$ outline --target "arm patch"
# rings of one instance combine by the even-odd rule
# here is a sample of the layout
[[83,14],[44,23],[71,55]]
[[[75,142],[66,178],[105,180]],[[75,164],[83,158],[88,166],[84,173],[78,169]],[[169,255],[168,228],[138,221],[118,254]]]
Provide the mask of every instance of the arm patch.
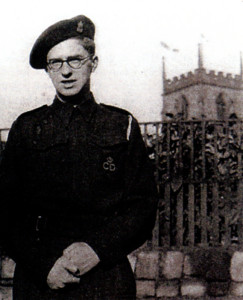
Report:
[[128,123],[127,132],[127,136],[126,137],[129,142],[131,132],[132,120],[132,116],[130,115],[128,115]]

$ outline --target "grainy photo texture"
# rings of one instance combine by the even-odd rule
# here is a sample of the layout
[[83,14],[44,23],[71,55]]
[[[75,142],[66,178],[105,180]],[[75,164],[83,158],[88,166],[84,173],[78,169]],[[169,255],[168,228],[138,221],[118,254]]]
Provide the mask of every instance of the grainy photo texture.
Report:
[[227,299],[243,299],[243,283],[242,174],[243,62],[242,54],[243,2],[226,0],[170,0],[131,1],[92,0],[84,2],[72,0],[64,6],[56,0],[36,3],[25,0],[6,3],[0,13],[1,56],[0,129],[0,299],[9,300],[73,300],[98,300]]

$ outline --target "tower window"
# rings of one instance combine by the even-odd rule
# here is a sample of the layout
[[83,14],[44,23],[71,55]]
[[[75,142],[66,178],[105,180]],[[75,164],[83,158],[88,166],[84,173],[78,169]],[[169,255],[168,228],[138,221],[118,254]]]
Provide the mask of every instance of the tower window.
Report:
[[182,117],[184,120],[188,119],[188,102],[185,96],[183,95],[182,94],[181,103],[181,109]]
[[225,103],[224,98],[222,93],[220,93],[217,98],[216,101],[217,113],[217,117],[220,121],[221,120],[225,119],[226,115],[225,116],[226,111],[225,110]]

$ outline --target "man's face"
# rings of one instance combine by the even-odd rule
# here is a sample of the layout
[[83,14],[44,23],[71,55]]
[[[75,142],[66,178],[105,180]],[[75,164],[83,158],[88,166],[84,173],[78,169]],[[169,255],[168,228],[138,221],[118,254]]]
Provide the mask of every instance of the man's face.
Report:
[[47,55],[47,62],[58,62],[69,59],[70,60],[77,58],[81,59],[86,58],[81,66],[81,68],[75,69],[69,66],[67,62],[63,62],[61,67],[58,71],[51,69],[48,65],[47,71],[57,92],[64,96],[73,96],[79,93],[85,84],[89,81],[92,70],[92,62],[89,57],[90,55],[87,50],[84,49],[79,39],[71,38],[70,39],[63,41],[51,48]]

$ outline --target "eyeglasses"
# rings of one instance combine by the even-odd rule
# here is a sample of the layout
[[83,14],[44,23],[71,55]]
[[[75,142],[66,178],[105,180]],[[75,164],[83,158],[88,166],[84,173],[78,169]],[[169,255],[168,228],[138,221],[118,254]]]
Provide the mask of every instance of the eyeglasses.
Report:
[[88,56],[84,58],[78,56],[76,57],[71,57],[65,60],[57,59],[52,59],[47,62],[47,66],[50,67],[48,68],[55,72],[59,71],[62,67],[64,62],[66,62],[70,68],[74,69],[78,69],[82,67],[91,56]]

